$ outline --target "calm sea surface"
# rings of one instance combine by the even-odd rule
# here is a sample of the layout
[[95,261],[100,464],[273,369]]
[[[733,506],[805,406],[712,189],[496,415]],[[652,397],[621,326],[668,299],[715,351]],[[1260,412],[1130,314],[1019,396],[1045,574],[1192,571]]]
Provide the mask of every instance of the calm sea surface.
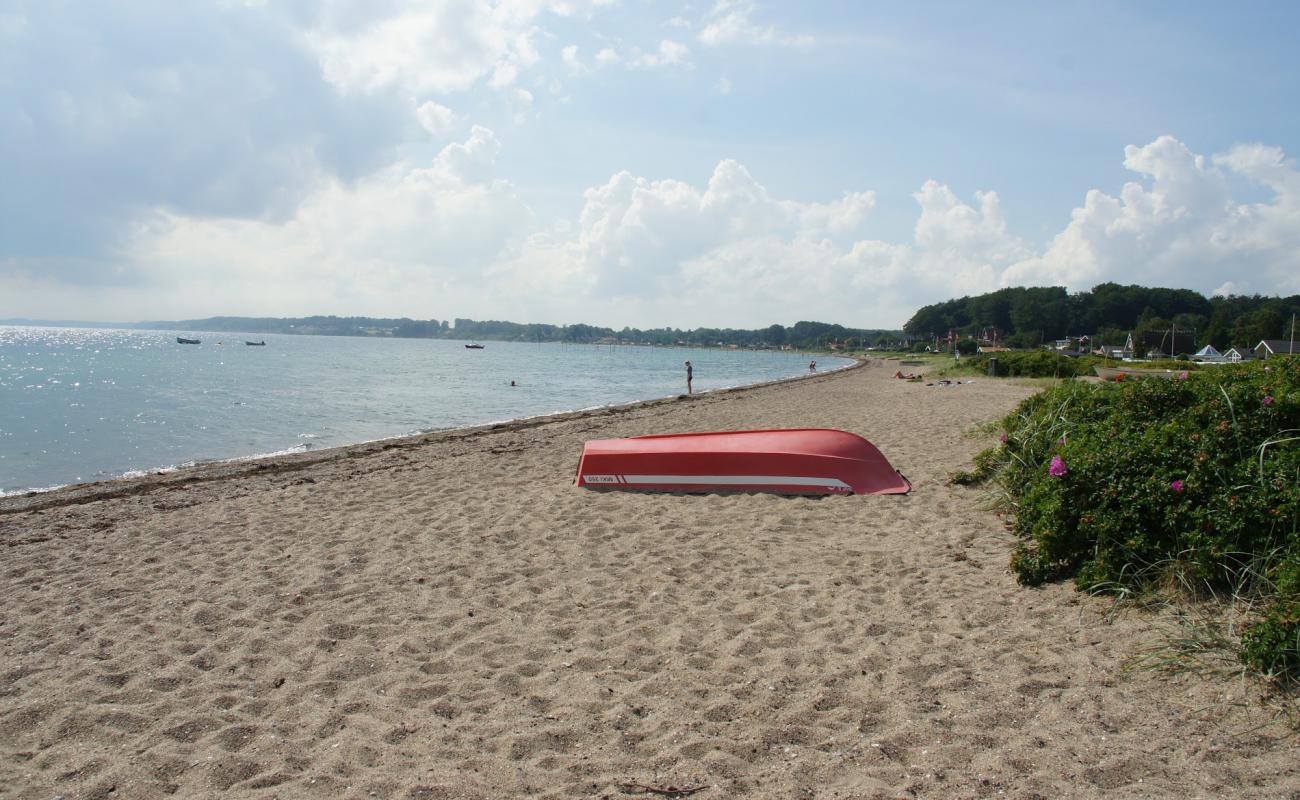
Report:
[[[180,332],[201,345],[177,345],[177,332],[0,327],[0,494],[103,479],[190,464],[334,446],[413,433],[675,395],[685,392],[683,361],[692,360],[696,392],[748,384],[807,373],[808,357],[792,353],[486,342],[483,350],[470,350],[458,341]],[[849,366],[850,360],[817,357],[819,371]],[[246,347],[244,340],[266,341],[266,347]]]

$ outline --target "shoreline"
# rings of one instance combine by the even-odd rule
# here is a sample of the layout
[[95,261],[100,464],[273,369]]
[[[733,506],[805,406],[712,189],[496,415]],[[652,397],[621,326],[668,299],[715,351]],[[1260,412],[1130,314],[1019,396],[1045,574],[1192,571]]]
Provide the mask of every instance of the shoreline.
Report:
[[[1000,380],[930,386],[892,379],[893,369],[878,363],[761,386],[521,423],[491,425],[191,474],[144,479],[39,509],[5,507],[0,597],[0,785],[19,800],[65,797],[382,798],[635,798],[641,788],[699,787],[699,799],[938,797],[1285,797],[1300,791],[1300,735],[1259,701],[1253,682],[1128,669],[1158,638],[1167,616],[1076,592],[1068,582],[1026,589],[1007,570],[1011,536],[977,490],[948,483],[992,438],[981,430],[1036,390]],[[573,485],[584,441],[656,433],[782,427],[834,427],[866,436],[914,485],[910,495],[801,496],[590,491]]]
[[435,429],[299,452],[282,452],[250,455],[186,465],[157,467],[131,474],[101,480],[64,484],[46,488],[19,489],[0,495],[0,519],[8,514],[133,495],[166,488],[174,484],[190,484],[224,479],[266,470],[278,472],[304,469],[332,459],[438,442],[444,437],[461,437],[505,430],[521,430],[533,426],[588,416],[596,417],[633,411],[639,408],[669,403],[690,402],[698,398],[748,391],[793,382],[832,376],[884,361],[830,354],[824,354],[831,357],[851,359],[856,363],[823,372],[801,374],[753,384],[706,390],[690,395],[673,395],[604,406],[534,415],[468,426]]
[[[0,395],[14,403],[16,418],[7,439],[17,453],[1,459],[0,501],[87,484],[108,483],[164,473],[353,445],[667,397],[678,376],[661,362],[671,353],[657,353],[649,363],[633,354],[607,355],[601,346],[577,345],[561,359],[612,371],[610,379],[577,380],[572,387],[535,365],[532,347],[509,346],[502,358],[461,363],[458,343],[435,340],[372,342],[368,336],[353,338],[365,359],[396,351],[417,366],[394,378],[396,391],[351,392],[344,369],[335,370],[318,340],[302,355],[283,347],[280,354],[297,365],[314,364],[325,371],[323,405],[279,393],[311,372],[299,374],[287,383],[267,374],[282,364],[275,355],[233,359],[213,348],[196,362],[186,348],[175,348],[161,332],[118,329],[96,331],[114,335],[113,348],[136,349],[141,334],[151,341],[143,370],[183,375],[174,394],[182,400],[164,405],[156,391],[143,389],[133,371],[121,372],[127,361],[97,364],[99,340],[89,350],[80,339],[35,340],[54,347],[49,385],[12,386]],[[719,365],[705,385],[722,388],[805,374],[803,354],[782,358],[719,351]],[[506,394],[494,390],[514,377],[523,377],[527,388]],[[270,408],[259,401],[262,390],[284,401]],[[46,370],[29,357],[18,361],[38,375]],[[63,349],[95,353],[68,361]],[[425,353],[425,341],[439,351]],[[209,393],[224,400],[213,406]],[[673,348],[693,358],[691,349]]]

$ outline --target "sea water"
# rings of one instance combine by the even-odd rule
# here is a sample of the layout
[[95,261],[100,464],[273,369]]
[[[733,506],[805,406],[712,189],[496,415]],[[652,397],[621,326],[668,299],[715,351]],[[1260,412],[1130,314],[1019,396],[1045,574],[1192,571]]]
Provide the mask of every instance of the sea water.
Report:
[[[409,434],[676,395],[685,392],[684,360],[693,361],[695,392],[755,383],[807,373],[810,356],[791,352],[492,342],[479,351],[452,340],[402,339],[64,328],[0,327],[0,494],[133,475],[187,465],[336,446]],[[817,356],[819,371],[849,366],[851,360]],[[177,335],[201,339],[200,345],[177,344]],[[246,340],[267,342],[264,347],[244,345]]]

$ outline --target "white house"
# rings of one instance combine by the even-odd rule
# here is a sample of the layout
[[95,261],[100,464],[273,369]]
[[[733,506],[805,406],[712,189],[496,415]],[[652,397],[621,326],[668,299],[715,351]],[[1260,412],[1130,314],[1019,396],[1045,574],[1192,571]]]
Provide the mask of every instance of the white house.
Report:
[[1255,346],[1254,350],[1257,358],[1266,358],[1277,355],[1296,354],[1300,354],[1300,342],[1293,343],[1289,340],[1275,339],[1277,340],[1262,340]]

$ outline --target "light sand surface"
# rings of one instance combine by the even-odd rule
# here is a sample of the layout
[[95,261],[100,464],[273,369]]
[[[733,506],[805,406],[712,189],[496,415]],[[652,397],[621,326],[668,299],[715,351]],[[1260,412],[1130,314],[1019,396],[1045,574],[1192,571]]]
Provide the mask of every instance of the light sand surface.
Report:
[[[1011,542],[977,491],[945,484],[990,438],[970,435],[977,424],[1000,417],[1033,390],[996,380],[943,388],[892,380],[893,366],[878,365],[782,384],[608,412],[438,435],[235,467],[220,467],[1,501],[0,796],[24,798],[332,798],[665,797],[648,789],[704,787],[695,798],[1096,797],[1300,797],[1297,735],[1259,702],[1252,684],[1123,671],[1126,660],[1155,638],[1153,617],[1079,595],[1068,585],[1022,589],[1006,569]],[[692,495],[595,492],[572,486],[581,445],[587,439],[698,430],[823,426],[851,430],[871,439],[916,486],[912,495],[810,498],[756,494]]]

